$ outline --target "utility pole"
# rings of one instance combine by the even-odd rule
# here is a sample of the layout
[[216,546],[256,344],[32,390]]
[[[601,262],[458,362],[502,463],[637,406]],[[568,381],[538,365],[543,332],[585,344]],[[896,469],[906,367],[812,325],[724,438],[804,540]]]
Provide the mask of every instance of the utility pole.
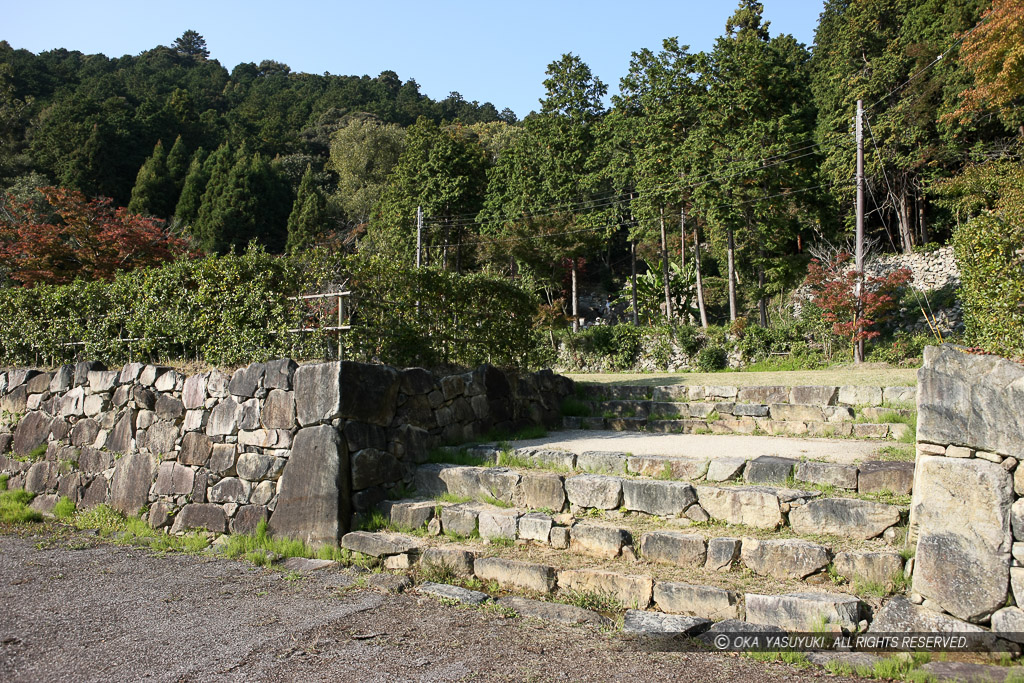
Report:
[[670,272],[667,251],[667,240],[664,216],[664,208],[661,208],[660,213],[661,253],[662,258],[666,321],[671,322],[673,313],[672,310],[670,288]]
[[423,221],[422,206],[417,206],[417,232],[416,255],[416,267],[420,269],[422,261],[422,235]]
[[856,161],[856,237],[855,256],[857,275],[855,287],[856,305],[857,338],[854,351],[854,362],[858,364],[864,362],[864,341],[861,337],[863,330],[864,258],[864,173],[863,104],[862,100],[857,100],[856,135],[857,156]]

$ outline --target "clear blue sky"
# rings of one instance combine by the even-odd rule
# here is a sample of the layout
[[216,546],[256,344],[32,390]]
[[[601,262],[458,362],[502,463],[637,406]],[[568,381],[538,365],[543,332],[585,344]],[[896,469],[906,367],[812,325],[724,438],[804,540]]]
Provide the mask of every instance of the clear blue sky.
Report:
[[[230,70],[238,63],[271,59],[288,64],[293,71],[374,76],[384,70],[394,70],[402,80],[415,79],[424,93],[438,100],[457,90],[466,100],[491,101],[499,110],[508,106],[521,117],[538,107],[546,65],[567,51],[579,55],[614,93],[628,66],[631,53],[645,47],[659,49],[662,38],[676,36],[693,51],[709,49],[738,4],[730,0],[641,0],[631,3],[594,0],[585,2],[518,0],[512,2],[433,0],[294,1],[180,0],[172,2],[93,0],[0,0],[0,39],[35,53],[59,47],[110,56],[134,55],[161,44],[168,45],[189,28],[203,34],[213,57]],[[788,32],[809,46],[824,0],[763,0],[772,35]]]

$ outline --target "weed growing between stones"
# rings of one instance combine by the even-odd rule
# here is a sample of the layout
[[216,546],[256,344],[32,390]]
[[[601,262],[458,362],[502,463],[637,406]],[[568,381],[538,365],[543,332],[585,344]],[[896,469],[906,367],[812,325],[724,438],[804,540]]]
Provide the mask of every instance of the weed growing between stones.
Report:
[[489,539],[490,545],[497,547],[505,547],[503,548],[512,547],[515,545],[515,540],[511,538],[503,537],[496,537]]
[[770,651],[752,651],[743,653],[745,656],[756,661],[772,663],[781,662],[795,667],[804,668],[810,667],[811,663],[804,652],[782,651],[778,652]]
[[875,459],[885,461],[894,461],[913,462],[915,459],[915,448],[904,445],[887,445],[880,448],[872,457]]
[[567,417],[591,417],[593,411],[589,402],[573,397],[568,397],[562,401],[560,408],[561,415]]
[[192,553],[200,552],[210,546],[209,539],[203,533],[191,532],[183,536],[172,535],[163,530],[151,528],[144,518],[124,515],[105,504],[101,504],[75,514],[70,521],[77,529],[96,529],[102,537],[108,538],[117,544],[143,546],[162,552],[174,551]]
[[34,448],[26,454],[18,455],[14,455],[11,459],[20,462],[36,462],[42,460],[46,453],[47,449],[47,444],[43,443]]
[[460,504],[470,502],[474,499],[467,496],[459,496],[446,492],[445,492],[435,497],[436,500],[442,503]]
[[58,500],[54,507],[53,512],[56,518],[62,521],[70,521],[74,516],[76,512],[76,507],[74,501],[68,497],[62,496]]
[[389,524],[389,520],[383,513],[378,510],[374,510],[368,514],[361,515],[358,523],[355,530],[374,532],[388,528]]
[[7,491],[8,487],[8,482],[10,478],[10,474],[0,474],[0,491]]
[[458,579],[454,570],[450,565],[443,563],[422,563],[418,572],[418,577],[420,582],[429,582],[443,584],[451,584]]
[[242,558],[260,566],[269,567],[275,560],[296,557],[327,559],[349,564],[353,561],[352,555],[349,551],[331,546],[324,546],[315,550],[311,548],[302,540],[283,538],[273,538],[268,535],[266,521],[262,521],[258,524],[255,534],[232,534],[220,551],[226,558]]
[[560,593],[554,600],[562,603],[605,614],[616,614],[624,612],[625,606],[616,599],[612,595],[587,591],[569,590]]
[[28,507],[35,495],[22,489],[0,492],[0,522],[7,524],[19,524],[43,521],[40,513]]
[[443,449],[432,449],[428,455],[428,462],[438,464],[446,464],[468,466],[489,466],[492,464],[486,458],[468,453],[465,449],[454,451]]
[[507,508],[511,508],[512,504],[509,502],[501,500],[489,495],[486,495],[481,498],[482,502],[496,507]]

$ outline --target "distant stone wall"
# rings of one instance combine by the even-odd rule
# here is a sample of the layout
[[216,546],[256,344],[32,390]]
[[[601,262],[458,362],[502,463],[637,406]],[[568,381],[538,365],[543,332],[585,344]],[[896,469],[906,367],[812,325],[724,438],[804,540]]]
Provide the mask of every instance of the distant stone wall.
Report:
[[998,357],[968,354],[953,346],[927,347],[918,382],[918,450],[911,517],[911,532],[917,544],[913,575],[912,600],[970,623],[989,624],[995,632],[1024,632],[1024,569],[1020,561],[1024,556],[1024,499],[1024,468],[1018,464],[1024,453],[1024,367]]
[[419,367],[405,370],[348,362],[305,365],[282,359],[238,369],[230,376],[218,370],[187,377],[170,368],[133,363],[112,371],[93,361],[64,366],[51,373],[19,368],[0,373],[0,472],[10,475],[9,485],[38,493],[37,506],[53,505],[63,495],[83,507],[105,502],[130,515],[148,507],[150,524],[177,532],[194,529],[245,534],[267,519],[273,532],[317,543],[334,542],[348,529],[352,512],[370,509],[402,483],[409,484],[432,446],[474,439],[492,429],[513,430],[529,424],[557,424],[561,400],[573,391],[572,381],[547,371],[518,377],[490,366],[438,379]]
[[928,252],[916,252],[908,254],[884,254],[871,259],[865,264],[865,274],[870,277],[877,277],[901,268],[908,268],[913,276],[912,286],[919,290],[933,290],[940,289],[949,285],[958,286],[960,281],[960,272],[955,260],[953,246],[947,246]]

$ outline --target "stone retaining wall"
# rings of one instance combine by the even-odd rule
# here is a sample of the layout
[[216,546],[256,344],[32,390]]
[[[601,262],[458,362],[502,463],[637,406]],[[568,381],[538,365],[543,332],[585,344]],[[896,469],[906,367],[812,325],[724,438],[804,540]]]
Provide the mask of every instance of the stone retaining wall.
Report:
[[993,632],[1024,632],[1024,565],[1024,498],[1024,469],[1017,464],[1024,453],[1024,367],[996,356],[972,355],[952,346],[928,347],[919,375],[918,416],[918,448],[911,522],[917,548],[913,573],[913,601],[970,623],[990,624]]
[[93,361],[64,366],[52,372],[16,368],[0,374],[0,471],[11,476],[9,484],[39,494],[35,506],[52,506],[60,494],[83,507],[105,502],[128,515],[148,507],[150,524],[178,531],[250,532],[267,518],[273,531],[316,543],[334,542],[349,528],[351,512],[369,509],[402,483],[409,483],[432,446],[473,439],[493,429],[512,430],[530,424],[556,424],[561,399],[572,392],[572,382],[549,371],[518,377],[489,366],[439,379],[421,368],[403,370],[348,362],[299,366],[291,360],[283,359],[244,367],[229,375],[217,370],[188,377],[170,368],[133,363],[112,371]]

